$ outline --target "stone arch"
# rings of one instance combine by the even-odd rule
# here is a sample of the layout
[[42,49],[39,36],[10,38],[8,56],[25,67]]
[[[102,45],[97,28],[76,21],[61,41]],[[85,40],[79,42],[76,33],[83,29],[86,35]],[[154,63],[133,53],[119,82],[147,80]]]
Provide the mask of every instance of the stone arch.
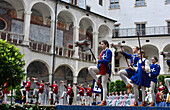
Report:
[[[57,89],[59,89],[58,93],[61,98],[62,93],[65,89],[65,88],[60,82],[59,84],[60,80],[67,82],[66,83],[66,85],[71,84],[72,87],[73,85],[73,72],[74,72],[71,66],[67,64],[62,64],[56,67],[58,68],[55,69],[54,76],[54,80],[57,81],[58,86],[59,88]],[[67,100],[64,100],[64,104],[66,101]]]
[[79,40],[83,40],[86,39],[90,45],[92,49],[93,47],[93,32],[95,32],[96,31],[95,26],[95,25],[94,21],[90,18],[86,17],[83,17],[79,19],[81,20],[77,23],[79,23]]
[[[116,68],[115,72],[118,72],[120,68],[121,69],[126,68],[128,67],[124,57],[121,53],[115,53],[115,68],[116,66],[115,70]],[[132,54],[132,48],[131,47],[127,45],[123,45],[123,48],[126,53],[131,54]],[[130,63],[130,61],[128,58],[128,63]]]
[[[51,25],[53,28],[54,20],[54,11],[50,5],[45,1],[33,1],[33,3],[32,1],[28,10],[29,13],[30,9],[32,13],[31,14],[31,19],[30,30],[30,34],[29,36],[30,40],[38,42],[43,42],[45,44],[50,44],[51,42],[50,40],[52,35],[50,34],[52,34]],[[47,8],[45,11],[44,8]],[[40,46],[37,48],[41,48]]]
[[[162,60],[164,60],[163,63],[164,61],[163,65],[165,74],[169,74],[170,72],[170,68],[168,66],[166,61],[168,61],[166,59],[168,58],[166,57]],[[168,52],[170,52],[170,44],[167,44],[163,49],[163,51]]]
[[71,12],[67,10],[61,10],[58,14],[58,23],[57,28],[58,28],[57,32],[61,34],[58,34],[58,37],[61,38],[56,41],[58,42],[57,46],[68,48],[73,49],[73,28],[76,23],[76,19],[72,12]]
[[80,84],[84,84],[86,87],[89,83],[89,85],[93,82],[93,78],[92,77],[89,73],[88,71],[88,67],[84,67],[80,69],[78,73],[77,83],[78,82]]
[[58,68],[55,69],[54,76],[54,81],[55,79],[58,83],[60,80],[64,80],[66,83],[70,83],[72,86],[73,80],[73,76],[74,72],[71,66],[67,64],[62,64],[56,67]]
[[12,0],[4,0],[4,1],[9,3],[9,4],[16,10],[12,11],[12,17],[15,17],[21,19],[22,17],[22,15],[26,7],[26,4],[24,0],[17,0],[17,2]]
[[[34,77],[38,78],[38,79],[39,84],[41,80],[44,80],[45,82],[49,82],[49,70],[46,64],[41,60],[35,60],[31,62],[30,62],[27,68],[27,77],[31,77],[30,78]],[[31,79],[31,88],[36,89],[34,88],[38,88],[38,87]],[[44,90],[46,90],[48,88],[46,85]]]
[[[87,20],[89,22],[86,22],[88,26],[89,25],[93,27],[92,28],[95,32],[96,28],[94,27],[96,27],[95,23],[91,18],[84,16],[82,17],[78,20],[79,27],[80,26],[81,28],[80,24],[82,20]],[[89,23],[90,23],[91,24],[89,24]],[[86,27],[86,29],[87,29],[87,28]]]
[[170,44],[167,44],[163,49],[163,51],[170,52]]
[[151,62],[151,58],[154,56],[156,56],[159,60],[159,50],[155,45],[147,44],[148,45],[143,45],[142,48],[143,49],[145,53],[145,57]]
[[98,36],[99,38],[108,37],[112,37],[109,35],[112,35],[112,31],[107,25],[103,24],[101,24],[100,26],[99,24],[98,32],[99,32]]
[[[54,20],[55,16],[55,13],[53,9],[47,2],[43,1],[33,1],[30,5],[28,10],[31,10],[35,4],[38,4],[39,6],[39,4],[44,6],[47,7],[48,11],[50,12],[51,20]],[[44,8],[44,7],[43,6],[43,8]],[[44,12],[44,9],[43,10]]]

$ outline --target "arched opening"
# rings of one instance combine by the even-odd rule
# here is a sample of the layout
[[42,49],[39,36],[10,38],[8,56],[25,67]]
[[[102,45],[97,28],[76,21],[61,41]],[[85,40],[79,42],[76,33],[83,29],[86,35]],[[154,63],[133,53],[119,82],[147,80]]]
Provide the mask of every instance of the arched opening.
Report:
[[[41,80],[44,80],[44,82],[49,82],[49,71],[47,67],[43,62],[38,61],[34,61],[28,65],[27,70],[27,77],[33,78],[32,77],[38,78],[38,81],[40,84]],[[35,85],[37,84],[32,81],[34,80],[31,80],[31,88],[36,89],[38,89],[38,85]],[[44,91],[49,89],[46,84],[44,87]]]
[[[166,62],[168,58],[169,60],[170,58],[170,57],[166,57],[162,60],[164,60],[164,64],[163,65],[165,74],[169,74],[170,73],[170,69],[167,64]],[[166,52],[170,52],[170,44],[169,44],[165,46],[163,50],[164,51]]]
[[92,84],[93,80],[92,76],[89,74],[88,69],[89,68],[83,68],[83,70],[82,68],[78,74],[78,79],[77,79],[79,84],[84,84],[86,87],[89,83],[90,86]]
[[[60,80],[67,82],[66,83],[66,85],[71,84],[71,87],[73,87],[73,71],[70,69],[71,68],[66,65],[62,65],[60,66],[55,70],[54,77],[54,81],[57,81],[58,89],[58,91],[59,99],[62,95],[63,91],[66,91],[65,87],[60,83],[59,84]],[[66,104],[66,99],[62,100],[59,101],[64,101],[62,103]]]
[[42,2],[37,2],[39,3],[36,3],[32,6],[31,11],[32,12],[31,15],[31,20],[30,29],[29,40],[32,41],[30,44],[31,47],[35,50],[47,52],[49,52],[51,47],[51,41],[50,43],[51,35],[51,16],[52,18],[50,7],[46,4]]
[[142,47],[143,51],[144,49],[145,55],[145,56],[149,61],[151,64],[151,59],[154,55],[155,56],[159,59],[159,51],[157,47],[153,45],[145,45],[143,46]]
[[[86,41],[90,44],[89,47],[90,48],[92,49],[96,47],[93,47],[93,39],[94,39],[93,37],[94,25],[92,21],[88,18],[83,18],[80,20],[79,27],[79,41],[84,40],[88,40]],[[86,60],[91,61],[92,59],[92,57],[90,51],[83,48],[84,49],[79,48],[79,58],[83,60]],[[86,53],[81,53],[84,52]]]
[[[15,1],[15,4],[13,1],[7,0],[1,0],[0,3],[0,31],[2,31],[0,35],[1,35],[0,37],[4,40],[6,40],[10,42],[16,43],[18,38],[19,42],[21,42],[23,39],[24,38],[20,39],[22,38],[19,39],[17,35],[13,35],[13,34],[5,32],[7,31],[18,34],[22,34],[23,32],[23,22],[22,18],[19,18],[17,14],[22,13],[23,15],[23,11],[24,9],[23,4],[19,1]],[[20,12],[18,11],[19,9],[20,11]]]
[[101,25],[98,30],[99,34],[98,33],[99,42],[101,38],[102,39],[106,37],[112,37],[108,35],[111,35],[111,31],[108,26],[104,25]]
[[57,39],[56,39],[57,41],[56,46],[63,47],[71,49],[73,49],[73,28],[75,19],[73,15],[71,15],[73,14],[67,11],[61,11],[60,13],[59,11],[58,17],[58,21],[57,30],[58,28],[57,33],[58,33],[57,35]]
[[[123,55],[119,52],[120,53],[115,52],[115,71],[116,73],[122,69],[126,69],[128,67],[127,64],[127,63]],[[129,54],[132,54],[132,48],[128,46],[123,46],[124,51]],[[130,63],[130,59],[127,59],[128,63]]]

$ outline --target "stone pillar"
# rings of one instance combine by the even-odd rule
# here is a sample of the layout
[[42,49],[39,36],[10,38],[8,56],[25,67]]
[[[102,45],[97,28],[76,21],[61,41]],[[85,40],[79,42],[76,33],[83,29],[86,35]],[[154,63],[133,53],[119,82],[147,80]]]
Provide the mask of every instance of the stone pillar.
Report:
[[[73,90],[74,94],[73,105],[76,105],[76,101],[77,93],[77,91],[76,93],[77,89],[75,85],[73,85]],[[73,76],[73,83],[77,83],[77,77],[79,76]]]
[[112,69],[113,74],[112,74],[111,73],[111,78],[112,80],[114,75],[112,75],[115,74],[115,56],[114,52],[115,54],[115,49],[114,48],[110,48],[112,52]]
[[30,29],[31,14],[33,12],[29,11],[25,11],[24,14],[24,28],[23,32],[24,36],[24,44],[28,45],[30,43],[28,43],[30,35],[29,37]]
[[[165,74],[165,71],[164,71],[164,58],[163,58],[163,55],[161,55],[159,54],[159,64],[160,64],[160,67],[161,67],[160,74]],[[159,52],[160,53],[160,52]]]
[[79,26],[74,26],[73,29],[73,49],[75,50],[74,57],[75,58],[79,58],[78,51],[78,47],[75,47],[75,46],[74,42],[77,41],[79,41]]
[[[51,49],[50,49],[50,53],[53,53],[53,45],[54,45],[54,30],[55,30],[54,26],[55,27],[55,20],[51,20],[51,28],[50,28],[50,44],[51,44]],[[58,22],[56,21],[56,22]],[[58,29],[56,28],[56,29]],[[58,31],[56,30],[56,31]]]
[[93,45],[92,50],[97,60],[98,56],[98,47],[99,43],[98,38],[98,33],[100,33],[96,31],[94,32],[93,33]]

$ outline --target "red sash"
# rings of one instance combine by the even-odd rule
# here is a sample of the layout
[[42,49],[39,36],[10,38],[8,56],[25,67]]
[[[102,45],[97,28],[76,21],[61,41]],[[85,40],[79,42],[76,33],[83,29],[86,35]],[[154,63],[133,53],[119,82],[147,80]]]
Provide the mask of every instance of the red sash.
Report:
[[[100,70],[99,74],[102,75],[106,75],[107,73],[107,66],[108,65],[104,64],[101,63],[99,68]],[[103,51],[102,51],[99,57],[100,61],[103,54]]]

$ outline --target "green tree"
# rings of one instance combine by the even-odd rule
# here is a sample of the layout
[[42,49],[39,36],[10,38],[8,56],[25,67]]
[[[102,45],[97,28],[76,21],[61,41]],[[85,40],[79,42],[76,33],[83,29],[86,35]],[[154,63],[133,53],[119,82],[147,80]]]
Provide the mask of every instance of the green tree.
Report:
[[125,84],[122,80],[118,79],[117,81],[116,79],[115,86],[115,91],[119,92],[122,91],[126,91],[127,89]]
[[[0,54],[0,86],[4,85],[5,82],[9,83],[8,84],[8,86],[10,90],[15,88],[18,84],[19,86],[21,82],[21,79],[22,81],[25,75],[25,70],[23,68],[24,64],[25,66],[25,61],[22,59],[24,55],[23,55],[20,53],[18,48],[13,45],[12,45],[1,39],[0,40],[0,49],[1,47]],[[9,79],[7,82],[8,77]]]
[[109,89],[110,92],[115,92],[116,91],[115,88],[115,82],[111,81],[113,82],[110,82]]

